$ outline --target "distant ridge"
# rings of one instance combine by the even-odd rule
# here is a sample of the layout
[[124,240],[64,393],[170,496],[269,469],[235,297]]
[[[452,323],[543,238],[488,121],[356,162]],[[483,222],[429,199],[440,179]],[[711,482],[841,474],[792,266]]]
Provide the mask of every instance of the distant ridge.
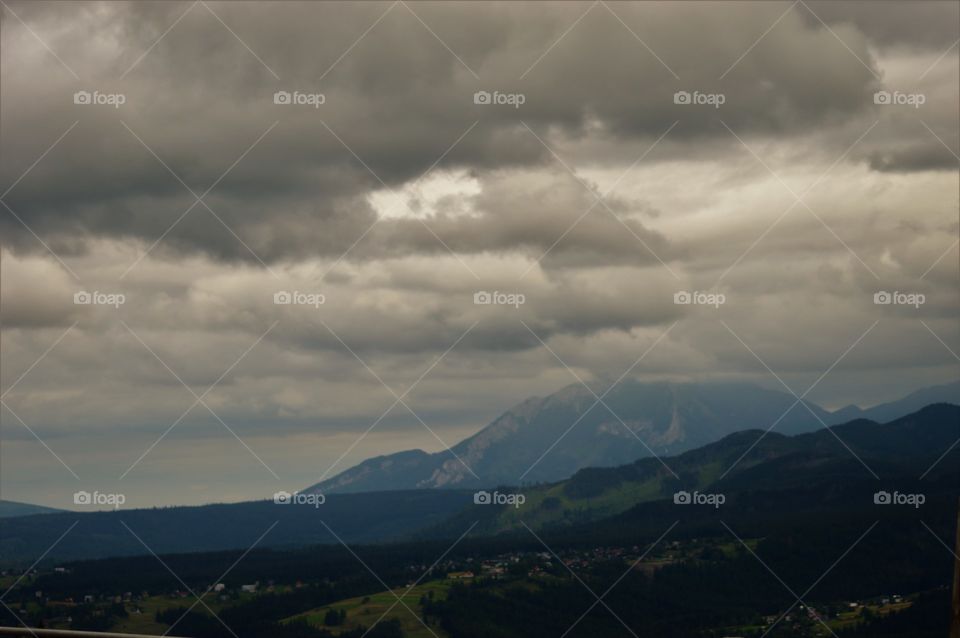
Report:
[[0,500],[0,518],[4,518],[37,514],[45,514],[63,512],[64,510],[37,505],[7,500]]
[[[522,524],[537,528],[577,527],[637,509],[641,518],[649,514],[648,505],[670,504],[677,490],[725,493],[732,501],[737,494],[750,495],[748,500],[761,501],[763,493],[813,493],[819,497],[855,485],[867,486],[869,492],[894,486],[917,485],[918,489],[955,491],[960,470],[960,446],[953,446],[960,436],[960,406],[939,402],[885,424],[860,419],[812,432],[791,436],[759,430],[740,431],[703,447],[661,460],[646,458],[614,468],[585,468],[566,480],[551,484],[521,488],[527,500],[522,508],[473,508],[424,533],[445,537],[480,517],[477,533],[493,534],[520,529]],[[860,505],[871,505],[866,495]]]
[[642,382],[626,380],[603,399],[616,416],[603,405],[595,405],[596,397],[580,385],[572,385],[544,398],[530,398],[515,406],[473,435],[447,450],[431,454],[415,449],[368,459],[304,490],[335,493],[434,488],[470,488],[563,480],[586,467],[611,467],[655,455],[675,455],[719,440],[730,433],[752,428],[769,429],[782,434],[797,434],[860,418],[886,423],[933,403],[947,402],[960,404],[960,382],[922,389],[898,400],[866,409],[850,405],[833,413],[807,400],[795,406],[796,398],[790,394],[745,383],[698,383]]
[[[960,468],[960,445],[943,454],[960,436],[960,407],[938,403],[884,425],[863,420],[793,436],[770,432],[756,443],[763,430],[738,431],[710,444],[663,460],[678,474],[675,478],[658,459],[644,458],[616,467],[583,469],[564,481],[522,488],[527,498],[523,508],[474,506],[472,490],[430,489],[353,494],[331,494],[319,508],[306,505],[278,505],[269,500],[230,504],[91,512],[65,512],[7,518],[0,527],[0,565],[18,564],[23,556],[38,556],[55,544],[45,561],[144,554],[143,546],[128,530],[133,528],[156,553],[175,553],[248,548],[268,527],[280,521],[261,546],[292,547],[317,544],[376,543],[414,538],[455,537],[479,519],[472,535],[493,534],[519,527],[521,520],[532,527],[581,525],[641,508],[638,518],[649,517],[648,507],[660,507],[674,517],[675,511],[667,508],[676,489],[720,489],[731,494],[815,491],[818,499],[828,492],[823,486],[849,486],[859,481],[873,491],[879,484],[843,444],[847,445],[886,481],[915,480],[930,467],[935,467],[924,479],[925,491],[941,484],[955,504],[956,478]],[[57,539],[75,522],[78,529],[57,543]]]
[[960,404],[960,381],[952,383],[929,387],[915,391],[900,399],[864,409],[854,406],[847,406],[833,412],[834,422],[843,423],[858,418],[862,418],[883,423],[917,411],[928,405],[936,403],[943,403]]
[[813,430],[835,421],[830,412],[811,402],[799,405],[791,394],[744,383],[700,383],[640,382],[627,379],[604,397],[604,404],[595,405],[596,397],[580,385],[572,385],[544,398],[529,398],[501,415],[483,429],[452,447],[453,454],[446,450],[431,454],[416,449],[369,459],[307,489],[325,493],[460,487],[473,487],[561,480],[586,467],[609,467],[623,464],[645,456],[677,454],[717,440],[728,434],[751,427],[766,428],[776,422],[776,431],[791,434]]

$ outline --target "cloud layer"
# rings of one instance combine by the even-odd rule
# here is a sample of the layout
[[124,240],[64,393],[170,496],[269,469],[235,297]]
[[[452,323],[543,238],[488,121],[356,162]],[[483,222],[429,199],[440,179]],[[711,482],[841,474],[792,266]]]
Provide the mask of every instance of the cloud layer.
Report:
[[[810,397],[830,405],[879,402],[923,385],[956,379],[958,188],[958,6],[953,3],[457,3],[29,3],[13,3],[3,12],[0,180],[2,259],[4,497],[58,504],[65,479],[113,481],[150,449],[124,480],[145,502],[198,502],[258,495],[311,483],[408,388],[410,409],[396,405],[349,459],[411,447],[442,448],[529,395],[549,393],[580,378],[601,390],[657,342],[633,373],[648,378],[747,378],[779,386],[767,366],[800,394],[857,342]],[[923,294],[921,307],[873,303],[878,290]],[[681,290],[724,295],[722,306],[675,304]],[[120,305],[75,304],[79,291],[124,295]],[[480,291],[522,295],[522,305],[474,304]],[[323,304],[274,304],[279,291],[322,296]],[[162,485],[155,478],[171,466],[180,477]],[[275,103],[278,90],[305,104]]]

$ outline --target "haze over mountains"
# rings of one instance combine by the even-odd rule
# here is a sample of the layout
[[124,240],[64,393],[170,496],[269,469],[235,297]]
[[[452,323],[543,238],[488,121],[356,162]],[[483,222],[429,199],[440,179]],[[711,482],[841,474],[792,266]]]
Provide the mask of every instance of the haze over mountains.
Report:
[[674,455],[714,442],[736,431],[757,428],[788,435],[806,432],[858,418],[887,422],[936,402],[960,403],[960,382],[922,389],[900,399],[864,410],[851,405],[833,413],[805,399],[802,406],[792,394],[744,383],[697,383],[643,382],[628,380],[617,385],[600,403],[583,385],[572,385],[544,398],[530,398],[500,416],[477,433],[446,450],[430,454],[418,449],[372,458],[306,489],[311,492],[338,493],[427,488],[474,487],[562,480],[587,467],[613,467],[645,457]]
[[960,403],[960,380],[952,383],[922,388],[911,393],[900,399],[863,409],[856,406],[847,406],[833,412],[833,417],[836,422],[844,422],[858,418],[867,419],[883,423],[917,411],[928,405],[941,402],[954,403]]

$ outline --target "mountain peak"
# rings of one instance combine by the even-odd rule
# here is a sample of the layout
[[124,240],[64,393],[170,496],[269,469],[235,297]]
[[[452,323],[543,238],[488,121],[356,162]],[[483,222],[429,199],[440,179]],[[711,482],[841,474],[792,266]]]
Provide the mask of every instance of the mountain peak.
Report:
[[[771,430],[771,434],[798,434],[850,420],[843,411],[832,413],[809,401],[798,402],[795,395],[742,382],[682,382],[623,380],[607,392],[596,395],[581,384],[571,384],[550,395],[526,399],[495,418],[489,425],[447,450],[429,454],[418,449],[369,459],[309,489],[327,492],[351,492],[425,488],[471,488],[562,480],[585,468],[625,465],[643,457],[675,455],[719,441],[734,433],[749,429]],[[887,422],[922,408],[918,399],[955,402],[960,383],[917,391],[902,399],[859,412],[851,417]]]
[[[622,381],[605,394],[596,395],[581,384],[571,384],[550,395],[525,399],[476,433],[447,450],[432,454],[410,451],[369,459],[310,489],[328,492],[348,492],[416,488],[496,486],[505,483],[552,481],[567,477],[587,466],[607,467],[626,463],[651,454],[673,454],[717,440],[726,434],[751,427],[767,428],[779,418],[778,429],[794,433],[819,427],[819,420],[804,408],[790,409],[795,400],[792,395],[741,383],[643,382],[631,379]],[[830,414],[815,405],[810,408],[823,420]]]

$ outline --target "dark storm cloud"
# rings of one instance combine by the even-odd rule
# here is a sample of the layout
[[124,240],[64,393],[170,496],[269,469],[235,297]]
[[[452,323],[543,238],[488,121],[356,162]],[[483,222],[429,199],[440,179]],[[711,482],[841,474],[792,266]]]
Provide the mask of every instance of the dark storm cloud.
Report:
[[902,46],[928,49],[941,53],[957,40],[957,25],[960,20],[960,5],[954,2],[946,1],[884,2],[881,6],[870,0],[858,0],[838,2],[827,0],[810,0],[806,3],[813,12],[800,12],[812,26],[818,24],[818,18],[831,25],[844,24],[853,24],[877,46]]
[[[440,168],[486,171],[557,164],[551,153],[520,122],[552,144],[556,138],[581,139],[597,124],[616,137],[653,142],[678,120],[682,123],[670,132],[673,152],[686,156],[729,136],[720,118],[741,135],[796,135],[864,113],[879,83],[868,43],[870,32],[837,17],[836,37],[797,6],[781,18],[768,37],[758,39],[790,5],[632,5],[594,6],[570,34],[560,37],[590,5],[468,5],[416,4],[411,7],[463,61],[451,54],[404,5],[395,5],[346,55],[342,55],[390,4],[211,3],[211,8],[244,40],[242,44],[203,5],[110,3],[87,5],[30,3],[11,5],[80,77],[78,82],[13,19],[7,16],[3,134],[7,150],[2,167],[3,182],[10,185],[74,120],[80,123],[5,199],[41,236],[126,236],[152,243],[192,204],[193,198],[124,124],[198,194],[217,183],[207,203],[262,259],[341,254],[376,219],[365,198],[385,183],[392,189],[417,178],[446,152]],[[483,222],[435,220],[456,250],[468,253],[550,246],[563,225],[540,224],[496,232],[504,218],[488,211]],[[163,250],[200,251],[221,258],[254,259],[201,204],[165,236]],[[397,224],[391,240],[360,248],[355,256],[437,251],[436,243],[420,225]],[[122,92],[128,100],[120,109],[74,106],[71,94],[79,89]],[[320,109],[272,104],[273,92],[279,89],[322,92],[327,100]],[[723,93],[727,99],[721,112],[707,106],[673,104],[677,90]],[[475,90],[524,93],[522,108],[472,103]],[[598,250],[595,232],[574,234],[564,249],[588,255]],[[21,226],[5,215],[4,230],[24,246]],[[274,122],[278,123],[220,182],[216,181]],[[151,45],[178,19],[176,26],[151,50]],[[908,30],[903,39],[927,40]],[[649,232],[633,221],[637,235]]]
[[937,170],[951,171],[956,169],[957,161],[946,148],[933,142],[928,142],[924,144],[918,144],[886,152],[876,151],[870,154],[869,159],[870,166],[875,170],[889,172],[903,172]]
[[[6,8],[3,13],[0,101],[0,196],[30,228],[0,206],[3,378],[6,403],[84,475],[117,478],[194,400],[176,377],[201,394],[229,370],[207,398],[218,415],[287,479],[310,485],[394,400],[382,381],[399,393],[425,375],[408,398],[413,409],[451,444],[518,402],[584,380],[617,379],[626,369],[645,379],[743,379],[777,384],[764,366],[720,323],[721,319],[798,392],[808,387],[878,318],[882,323],[834,367],[811,399],[833,403],[876,402],[956,377],[956,358],[942,345],[956,340],[957,132],[957,8],[955,3],[407,3],[79,3],[7,2],[80,78],[76,78]],[[199,405],[135,472],[146,502],[189,502],[267,494],[277,486],[248,477],[259,464]],[[5,433],[4,479],[31,500],[38,474],[54,484],[64,469],[15,422]],[[399,405],[343,463],[412,447],[441,448],[416,419]],[[879,289],[921,292],[927,300],[920,308],[875,305]],[[128,302],[117,308],[72,303],[77,290],[124,293]],[[125,95],[121,108],[73,104],[78,89]],[[723,293],[728,301],[719,307],[673,303],[678,290]],[[324,94],[320,108],[273,104],[277,90]],[[676,91],[724,94],[722,107],[674,104]],[[875,104],[878,89],[925,96],[921,107]],[[275,304],[279,290],[324,294],[319,306]],[[473,104],[480,91],[523,94],[522,106]],[[474,303],[480,291],[524,295],[516,306]],[[206,470],[214,474],[188,497],[169,494]]]

